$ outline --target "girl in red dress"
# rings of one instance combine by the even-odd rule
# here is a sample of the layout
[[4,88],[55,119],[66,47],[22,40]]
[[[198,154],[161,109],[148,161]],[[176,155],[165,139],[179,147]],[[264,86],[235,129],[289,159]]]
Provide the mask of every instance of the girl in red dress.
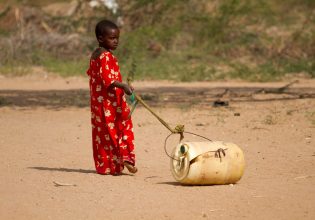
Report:
[[96,37],[99,43],[99,47],[92,54],[90,61],[90,66],[87,72],[90,78],[89,83],[90,86],[91,108],[92,138],[93,148],[93,155],[97,173],[102,174],[120,175],[125,166],[132,173],[136,173],[137,169],[135,166],[134,142],[133,127],[132,122],[129,116],[130,110],[126,102],[125,93],[130,96],[133,92],[133,88],[122,82],[121,76],[117,60],[111,51],[116,49],[118,45],[120,32],[118,27],[110,21],[106,20],[102,20],[96,26],[95,31]]

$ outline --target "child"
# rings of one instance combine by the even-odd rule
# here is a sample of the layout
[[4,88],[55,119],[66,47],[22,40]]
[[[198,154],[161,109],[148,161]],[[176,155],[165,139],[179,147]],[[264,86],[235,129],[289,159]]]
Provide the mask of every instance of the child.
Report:
[[93,154],[96,170],[100,174],[120,175],[125,166],[132,173],[136,173],[134,147],[133,143],[134,139],[132,122],[129,116],[130,110],[128,107],[124,93],[128,95],[132,94],[133,88],[122,82],[121,76],[117,60],[111,51],[116,49],[118,45],[120,30],[115,24],[107,20],[102,20],[96,25],[95,32],[99,47],[92,54],[90,61],[90,66],[87,72],[90,78],[91,114],[92,132]]

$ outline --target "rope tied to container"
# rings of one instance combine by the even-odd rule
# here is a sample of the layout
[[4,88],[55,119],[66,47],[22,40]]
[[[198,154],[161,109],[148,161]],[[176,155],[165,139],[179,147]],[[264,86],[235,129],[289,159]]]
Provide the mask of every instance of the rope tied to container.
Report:
[[[177,161],[181,161],[180,160],[171,156],[167,151],[167,142],[170,137],[175,134],[177,134],[176,132],[170,134],[165,138],[164,145],[164,150],[167,156],[172,159]],[[208,138],[201,135],[190,132],[185,131],[181,131],[183,132],[178,134],[182,135],[185,134],[183,133],[189,134],[203,138],[211,142],[212,142],[212,140]],[[183,139],[180,139],[179,143],[182,142]],[[225,154],[224,150],[228,150],[226,149],[223,150],[222,148],[223,152],[224,152],[224,157],[225,155]],[[182,136],[183,138],[185,137],[183,136]]]
[[[179,159],[177,159],[168,154],[166,147],[167,145],[167,141],[169,137],[175,134],[179,134],[180,138],[179,143],[184,139],[184,133],[191,134],[205,139],[209,141],[213,141],[212,140],[206,137],[190,132],[186,132],[185,130],[185,126],[181,124],[176,125],[174,129],[164,120],[149,106],[146,103],[141,97],[134,92],[133,92],[131,96],[130,97],[130,101],[131,101],[133,105],[129,115],[130,118],[132,114],[136,107],[139,102],[152,114],[159,120],[161,124],[165,126],[171,133],[166,137],[164,145],[164,149],[167,156],[174,160],[179,161]],[[133,80],[134,76],[134,70],[136,66],[133,64],[132,68],[133,68],[127,78],[128,85],[131,86],[131,81]],[[225,153],[222,148],[223,151],[220,151],[218,154],[221,160],[221,154],[222,152],[225,157]]]
[[227,150],[227,148],[225,149],[220,148],[216,150],[215,153],[215,158],[219,158],[218,157],[220,158],[220,162],[222,162],[222,159],[221,152],[224,157],[226,156],[225,150]]
[[[171,133],[166,137],[164,147],[165,152],[167,156],[174,160],[180,161],[177,159],[171,156],[167,151],[166,147],[168,138],[173,135],[175,134],[179,134],[180,135],[180,139],[179,142],[183,142],[182,141],[184,138],[184,133],[191,134],[205,139],[209,141],[213,141],[212,140],[201,135],[196,134],[191,132],[186,132],[185,130],[185,126],[181,124],[176,125],[174,129],[163,119],[156,113],[155,112],[151,107],[146,104],[140,96],[134,93],[133,93],[131,97],[131,98],[133,101],[133,106],[131,111],[130,112],[129,117],[131,117],[131,115],[139,101],[151,114],[152,114],[159,120],[161,124],[165,126]],[[128,79],[128,83],[130,84],[130,82]]]
[[184,134],[183,136],[184,130],[184,125],[179,125],[181,124],[177,125],[172,133],[174,134],[178,133],[180,136],[180,143],[184,138]]

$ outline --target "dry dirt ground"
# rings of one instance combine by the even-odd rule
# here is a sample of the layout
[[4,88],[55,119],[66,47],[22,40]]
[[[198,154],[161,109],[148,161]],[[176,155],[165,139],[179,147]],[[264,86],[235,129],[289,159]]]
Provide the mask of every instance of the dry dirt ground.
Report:
[[[0,219],[202,219],[315,219],[315,98],[315,80],[303,80],[290,86],[287,94],[272,93],[272,89],[284,86],[289,82],[265,83],[228,82],[177,84],[166,82],[136,82],[135,86],[139,93],[143,93],[149,104],[173,126],[180,123],[185,124],[187,130],[206,136],[214,140],[230,141],[239,145],[245,153],[246,169],[243,177],[236,185],[206,186],[182,186],[173,179],[169,166],[169,160],[163,149],[164,139],[169,133],[147,110],[140,106],[135,111],[133,117],[136,146],[137,165],[139,172],[135,175],[105,176],[95,174],[92,157],[90,115],[88,103],[88,83],[86,78],[63,79],[55,77],[29,77],[19,78],[0,78],[0,159]],[[218,98],[229,101],[229,107],[213,107],[211,103]],[[169,152],[178,140],[175,136],[168,145]],[[186,140],[198,140],[198,138],[186,136]],[[68,184],[67,186],[59,186],[55,183]]]

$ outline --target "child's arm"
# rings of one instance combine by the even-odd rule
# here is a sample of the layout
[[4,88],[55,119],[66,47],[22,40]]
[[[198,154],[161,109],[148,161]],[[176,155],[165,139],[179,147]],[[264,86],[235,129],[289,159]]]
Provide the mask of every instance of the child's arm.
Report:
[[130,86],[124,83],[117,81],[116,81],[112,83],[111,86],[120,88],[124,90],[124,91],[127,95],[131,95],[132,94],[134,89]]

